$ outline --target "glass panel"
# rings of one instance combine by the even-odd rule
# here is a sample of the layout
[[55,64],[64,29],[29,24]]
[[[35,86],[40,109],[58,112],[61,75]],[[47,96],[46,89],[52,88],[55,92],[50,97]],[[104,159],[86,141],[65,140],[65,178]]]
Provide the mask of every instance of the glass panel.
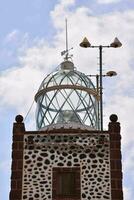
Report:
[[[37,118],[36,117],[37,123],[37,128],[40,129],[44,127],[45,126],[58,123],[78,123],[87,125],[92,127],[96,129],[98,126],[99,121],[98,120],[98,104],[97,100],[95,96],[89,93],[87,93],[86,88],[92,89],[96,91],[94,86],[90,79],[84,74],[74,70],[75,71],[67,71],[59,70],[47,76],[42,83],[40,87],[39,91],[45,87],[49,89],[49,87],[53,86],[57,86],[57,88],[49,91],[45,91],[41,94],[42,95],[37,97]],[[67,85],[72,86],[72,88],[58,88],[59,85]],[[80,86],[84,87],[83,90],[73,87],[75,86]]]

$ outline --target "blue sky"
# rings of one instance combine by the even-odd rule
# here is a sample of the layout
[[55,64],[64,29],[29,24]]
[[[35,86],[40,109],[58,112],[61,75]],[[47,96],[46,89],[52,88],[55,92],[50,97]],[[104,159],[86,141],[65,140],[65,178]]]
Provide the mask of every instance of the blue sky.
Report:
[[[4,69],[5,68],[12,64],[16,64],[17,60],[16,54],[18,53],[18,49],[22,44],[24,35],[27,34],[28,40],[28,45],[33,45],[33,40],[36,38],[40,38],[42,37],[47,39],[51,38],[55,31],[52,27],[52,22],[50,16],[50,10],[52,10],[56,2],[55,0],[48,1],[36,0],[32,1],[32,0],[27,1],[27,0],[20,1],[14,0],[12,1],[6,0],[0,2],[0,6],[1,10],[0,15],[0,23],[2,26],[0,36],[0,46],[2,50],[1,55],[1,64],[0,68]],[[18,39],[16,37],[15,41],[5,41],[6,36],[12,32],[16,31]],[[8,52],[8,58],[10,59],[7,59],[7,50]]]
[[[28,47],[33,46],[33,40],[43,38],[50,41],[55,33],[55,30],[53,26],[53,22],[50,15],[50,11],[54,9],[54,7],[58,1],[56,0],[47,1],[39,0],[28,0],[30,1],[25,0],[21,1],[14,0],[12,1],[6,0],[1,2],[0,3],[0,9],[1,7],[0,18],[1,29],[0,36],[0,47],[2,50],[0,53],[0,60],[1,62],[0,69],[8,68],[9,65],[14,65],[18,62],[16,54],[18,54],[18,50],[22,44],[25,36],[27,37]],[[97,1],[91,0],[83,0],[81,1],[77,0],[74,6],[70,7],[70,10],[76,9],[76,7],[80,7],[82,6],[89,7],[90,10],[92,10],[92,15],[96,16],[110,12],[120,11],[120,12],[131,9],[134,9],[134,2],[126,0],[122,1],[116,1],[119,3],[97,3]],[[6,36],[12,32],[15,31],[17,35],[16,41],[5,41]]]
[[[1,25],[0,38],[0,96],[1,100],[0,105],[0,122],[1,126],[0,143],[1,150],[0,153],[0,199],[7,200],[10,188],[11,162],[12,126],[16,114],[21,114],[25,117],[33,101],[36,92],[44,76],[56,67],[62,60],[60,53],[65,47],[65,18],[68,18],[69,45],[74,47],[73,52],[73,59],[77,69],[88,74],[96,74],[98,69],[97,62],[97,58],[98,54],[97,50],[84,50],[79,48],[79,44],[84,36],[87,36],[92,44],[110,44],[115,37],[119,37],[123,45],[121,49],[109,49],[104,51],[103,56],[104,65],[103,68],[104,73],[110,70],[117,71],[118,76],[110,79],[104,79],[104,123],[106,130],[109,119],[110,113],[117,113],[122,127],[122,143],[123,161],[124,183],[124,190],[125,200],[133,199],[134,193],[133,189],[134,187],[134,149],[133,145],[134,141],[133,130],[134,130],[133,119],[134,95],[134,53],[134,26],[134,2],[131,0],[53,0],[25,0],[21,1],[15,0],[0,0],[0,23]],[[36,104],[34,104],[31,112],[25,122],[27,131],[35,129],[35,110]]]

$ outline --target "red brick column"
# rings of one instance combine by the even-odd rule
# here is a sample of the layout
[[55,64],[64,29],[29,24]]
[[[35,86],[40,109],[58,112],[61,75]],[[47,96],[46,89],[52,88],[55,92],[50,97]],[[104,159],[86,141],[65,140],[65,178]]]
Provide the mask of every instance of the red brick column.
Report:
[[121,155],[121,142],[120,127],[120,123],[116,121],[118,120],[117,116],[113,114],[113,115],[110,116],[111,123],[110,121],[109,125],[110,143],[110,155],[111,173],[111,192],[112,200],[123,200],[122,182],[122,172]]
[[21,200],[22,192],[22,184],[23,166],[23,140],[24,136],[25,128],[23,121],[23,117],[21,115],[17,115],[15,121],[16,119],[16,121],[13,126],[13,135],[12,152],[12,158],[11,175],[11,189],[9,199],[12,200]]

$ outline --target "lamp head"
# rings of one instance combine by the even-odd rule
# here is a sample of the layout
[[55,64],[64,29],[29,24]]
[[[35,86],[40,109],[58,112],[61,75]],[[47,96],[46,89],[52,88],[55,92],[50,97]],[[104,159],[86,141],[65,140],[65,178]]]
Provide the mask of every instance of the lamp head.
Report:
[[115,76],[118,74],[114,71],[109,71],[105,74],[110,77]]
[[86,48],[90,47],[91,45],[86,37],[85,37],[81,43],[80,44],[81,47]]
[[116,37],[112,43],[111,42],[110,47],[117,48],[122,46],[122,44],[117,37]]

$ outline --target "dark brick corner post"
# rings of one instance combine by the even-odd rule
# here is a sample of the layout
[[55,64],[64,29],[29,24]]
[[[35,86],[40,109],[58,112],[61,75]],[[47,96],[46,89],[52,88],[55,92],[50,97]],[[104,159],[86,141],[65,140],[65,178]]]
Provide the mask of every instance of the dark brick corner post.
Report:
[[13,135],[12,152],[12,158],[11,175],[11,188],[9,198],[11,200],[21,200],[22,198],[22,185],[23,167],[23,143],[25,128],[25,126],[23,122],[23,117],[21,115],[17,115],[15,119],[16,121],[13,125]]
[[121,141],[120,128],[120,124],[121,123],[117,122],[118,118],[117,115],[113,114],[110,117],[109,129],[110,139],[110,156],[111,174],[111,199],[114,200],[123,200],[123,196],[122,181],[122,174],[121,153]]

